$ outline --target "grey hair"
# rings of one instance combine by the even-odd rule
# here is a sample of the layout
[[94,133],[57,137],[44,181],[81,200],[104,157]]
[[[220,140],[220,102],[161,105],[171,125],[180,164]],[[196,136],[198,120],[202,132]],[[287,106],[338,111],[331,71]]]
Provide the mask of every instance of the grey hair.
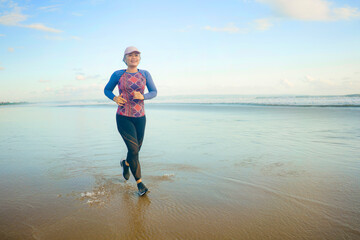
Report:
[[[123,56],[123,62],[127,65],[128,65],[126,61],[126,56],[129,54],[126,54]],[[141,54],[139,53],[139,60],[141,60]],[[130,54],[130,53],[129,53]]]

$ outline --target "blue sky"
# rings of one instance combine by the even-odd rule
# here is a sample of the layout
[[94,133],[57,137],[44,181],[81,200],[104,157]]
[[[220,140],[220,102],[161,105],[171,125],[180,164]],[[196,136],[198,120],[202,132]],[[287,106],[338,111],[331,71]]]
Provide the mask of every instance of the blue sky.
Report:
[[360,93],[360,0],[339,0],[335,1],[321,0],[282,0],[162,1],[110,1],[106,0],[70,1],[20,1],[0,0],[0,101],[48,101],[61,100],[104,99],[103,89],[114,70],[126,68],[122,60],[124,49],[128,46],[134,45],[143,53],[139,68],[149,70],[161,96],[195,94],[278,94],[331,95]]

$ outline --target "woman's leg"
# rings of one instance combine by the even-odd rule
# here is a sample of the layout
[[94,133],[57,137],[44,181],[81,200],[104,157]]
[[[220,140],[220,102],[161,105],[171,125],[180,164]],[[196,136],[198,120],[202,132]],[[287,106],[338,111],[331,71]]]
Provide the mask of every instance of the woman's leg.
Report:
[[[139,150],[140,151],[144,137],[145,128],[146,122],[146,117],[145,115],[142,117],[134,118],[133,120],[136,129],[138,142]],[[137,183],[140,183],[142,181],[140,177],[139,179],[136,180]],[[139,168],[141,169],[140,165],[140,161],[139,164]]]
[[144,137],[146,122],[146,117],[145,115],[142,117],[136,118],[135,125],[136,130],[137,132],[137,136],[139,147],[139,151],[140,151]]
[[140,180],[141,178],[141,170],[138,155],[140,149],[138,140],[137,136],[138,136],[136,127],[135,126],[133,119],[130,117],[122,116],[118,114],[116,114],[117,127],[119,132],[121,135],[127,147],[128,151],[126,160],[129,164],[130,165],[130,169],[136,181]]

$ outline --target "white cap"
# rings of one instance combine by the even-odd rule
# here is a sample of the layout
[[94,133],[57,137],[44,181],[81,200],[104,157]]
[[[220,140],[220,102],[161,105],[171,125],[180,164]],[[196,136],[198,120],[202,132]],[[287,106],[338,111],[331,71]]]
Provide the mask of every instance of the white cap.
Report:
[[124,56],[127,54],[134,52],[142,53],[137,49],[137,48],[133,46],[130,46],[126,48],[124,54]]

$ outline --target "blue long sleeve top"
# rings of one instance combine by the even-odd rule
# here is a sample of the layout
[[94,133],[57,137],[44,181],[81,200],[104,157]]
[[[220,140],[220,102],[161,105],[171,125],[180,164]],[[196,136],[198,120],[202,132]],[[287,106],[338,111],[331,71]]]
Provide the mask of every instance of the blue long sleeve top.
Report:
[[[116,85],[119,84],[120,77],[127,71],[124,69],[116,71],[115,71],[110,78],[109,82],[107,84],[104,89],[104,94],[112,101],[115,96],[113,93],[113,91],[116,86]],[[156,97],[157,93],[157,90],[152,78],[150,74],[147,70],[144,70],[138,69],[138,73],[139,71],[146,79],[146,86],[148,90],[148,93],[144,94],[144,100],[152,99],[152,98]]]
[[[138,72],[132,73],[127,72],[123,69],[114,72],[111,77],[104,89],[104,93],[108,98],[112,100],[116,96],[112,93],[114,89],[118,84],[119,92],[128,102],[123,106],[118,106],[118,114],[123,115],[137,117],[144,115],[144,105],[143,101],[145,100],[154,98],[157,94],[157,90],[151,76],[149,72],[145,70],[138,69]],[[144,97],[144,100],[133,99],[133,95],[132,95],[134,91],[138,91],[142,93]],[[145,84],[148,90],[148,93],[144,94]]]

